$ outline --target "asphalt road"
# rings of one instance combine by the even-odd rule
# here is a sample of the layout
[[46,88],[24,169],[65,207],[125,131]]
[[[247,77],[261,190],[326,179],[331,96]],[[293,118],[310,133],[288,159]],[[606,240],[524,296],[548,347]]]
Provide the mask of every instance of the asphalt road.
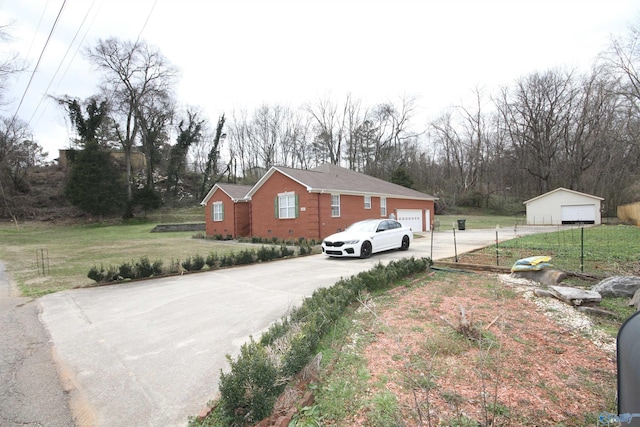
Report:
[[48,335],[38,319],[38,303],[28,298],[18,297],[12,288],[6,275],[4,265],[0,263],[0,425],[4,427],[27,426],[69,427],[74,425],[67,401],[56,367],[52,359],[51,346]]
[[[434,232],[433,247],[428,233],[422,238],[417,238],[408,252],[393,251],[375,255],[369,259],[330,259],[317,255],[221,270],[110,286],[64,291],[39,298],[40,318],[53,340],[58,370],[69,395],[70,406],[77,426],[185,426],[188,416],[197,414],[216,394],[220,372],[229,366],[225,354],[235,355],[250,336],[256,337],[317,289],[333,285],[338,280],[371,268],[376,264],[407,256],[445,258],[494,243],[496,232],[475,230],[457,231],[454,248],[453,231]],[[557,230],[530,227],[501,231],[500,241],[519,235]]]

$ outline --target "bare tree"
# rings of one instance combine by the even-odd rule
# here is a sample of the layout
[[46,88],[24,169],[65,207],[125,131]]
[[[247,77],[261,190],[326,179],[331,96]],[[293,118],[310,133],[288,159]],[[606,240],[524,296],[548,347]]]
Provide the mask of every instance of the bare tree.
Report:
[[[0,59],[0,105],[4,105],[7,103],[4,99],[5,94],[9,85],[10,79],[17,74],[25,70],[26,68],[18,53],[12,53]],[[0,42],[6,42],[11,40],[11,37],[9,33],[9,25],[0,25]]]
[[404,143],[414,140],[420,135],[411,129],[411,122],[416,108],[414,96],[401,96],[399,106],[389,102],[380,104],[371,111],[367,118],[372,124],[371,129],[375,130],[373,145],[373,157],[366,166],[365,172],[374,176],[388,179],[391,173],[402,161],[401,155]]
[[317,163],[322,163],[327,161],[333,164],[339,164],[342,155],[343,131],[343,120],[344,116],[339,115],[337,105],[327,96],[321,99],[314,105],[309,104],[305,107],[307,112],[313,117],[314,123],[313,127],[315,135],[313,145]]
[[[116,133],[123,150],[125,159],[128,203],[125,217],[133,216],[131,203],[132,199],[131,155],[137,135],[142,132],[142,142],[147,148],[147,152],[151,153],[156,134],[150,139],[150,131],[158,131],[153,126],[148,127],[154,119],[150,116],[157,113],[159,108],[153,108],[154,102],[171,92],[177,75],[177,70],[156,50],[143,41],[132,42],[111,38],[104,40],[99,40],[95,47],[85,50],[86,57],[103,73],[102,91],[111,97],[116,127]],[[141,119],[146,119],[145,129],[141,130]]]
[[559,71],[548,71],[544,73],[536,73],[519,80],[512,89],[503,89],[499,102],[497,106],[504,118],[503,122],[506,126],[513,144],[518,151],[518,157],[523,168],[536,179],[537,184],[536,193],[550,191],[558,153],[561,148],[562,135],[566,132],[567,116],[570,112],[571,103],[574,94],[573,77],[571,73],[563,73]]
[[32,140],[31,133],[25,123],[17,119],[4,118],[0,120],[0,186],[4,189],[3,182],[9,182],[11,185],[11,189],[22,192],[26,192],[30,189],[26,178],[29,168],[41,164],[47,155],[39,145]]

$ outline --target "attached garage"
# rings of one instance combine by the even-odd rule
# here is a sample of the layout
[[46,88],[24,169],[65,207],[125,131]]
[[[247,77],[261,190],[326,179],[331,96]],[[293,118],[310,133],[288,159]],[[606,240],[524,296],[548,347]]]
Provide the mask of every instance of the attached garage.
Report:
[[403,224],[403,225],[408,226],[415,232],[420,232],[424,231],[423,226],[424,223],[423,218],[423,213],[421,209],[397,209],[397,220]]
[[601,203],[604,199],[600,197],[578,192],[560,187],[557,189],[524,202],[526,208],[527,224],[532,225],[549,225],[572,224],[580,223],[587,224],[601,224]]

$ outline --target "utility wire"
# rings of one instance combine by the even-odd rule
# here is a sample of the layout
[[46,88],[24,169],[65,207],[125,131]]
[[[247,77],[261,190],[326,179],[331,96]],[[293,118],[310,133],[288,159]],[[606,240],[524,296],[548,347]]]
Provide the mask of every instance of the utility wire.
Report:
[[157,3],[157,0],[154,0],[154,2],[151,8],[143,25],[139,33],[135,43],[134,46],[137,46],[143,32],[147,25],[152,14]]
[[[32,48],[35,41],[44,17],[46,13],[49,4],[49,0],[48,0],[43,10],[32,38],[28,49],[25,58],[29,58],[31,53]],[[16,87],[14,85],[11,94],[11,98],[13,98],[13,94],[15,93]]]
[[[30,125],[40,106],[46,97],[55,79],[72,47],[89,14],[95,3],[95,0],[94,0],[87,11],[71,42],[68,47],[48,85],[34,111],[28,122],[28,126]],[[64,76],[64,74],[61,78],[61,81]]]
[[32,82],[36,72],[43,57],[49,42],[54,32],[60,17],[64,9],[67,0],[64,1],[58,13],[41,52],[35,67],[27,84],[17,108],[11,120],[12,125],[13,124],[24,100]]

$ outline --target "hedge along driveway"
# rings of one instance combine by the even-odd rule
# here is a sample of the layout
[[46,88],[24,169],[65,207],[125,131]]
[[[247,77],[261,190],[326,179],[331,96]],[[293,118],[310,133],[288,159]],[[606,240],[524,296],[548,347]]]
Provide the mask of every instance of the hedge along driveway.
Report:
[[[205,403],[217,394],[220,370],[229,368],[225,354],[237,355],[241,345],[252,335],[256,338],[274,322],[318,288],[331,286],[341,278],[347,278],[376,265],[407,256],[421,257],[429,256],[430,238],[416,238],[409,252],[393,251],[375,255],[369,259],[328,259],[321,255],[309,256],[267,263],[116,285],[63,291],[40,298],[41,320],[50,332],[62,372],[75,387],[70,393],[74,408],[82,408],[82,416],[97,426],[126,425],[185,425],[189,415],[197,414]],[[489,232],[485,241],[467,234],[473,241],[465,250],[491,244],[492,238]],[[437,257],[453,256],[453,244],[441,243]]]
[[257,337],[273,322],[278,320],[317,288],[331,286],[342,277],[348,277],[373,267],[376,263],[407,255],[419,255],[410,253],[391,252],[365,260],[330,260],[321,255],[310,256],[201,273],[110,286],[63,291],[40,298],[41,319],[51,335],[60,365],[71,383],[77,386],[70,394],[76,408],[83,408],[83,416],[100,426],[123,425],[185,425],[189,415],[197,414],[206,402],[215,396],[221,369],[228,369],[226,354],[237,354],[241,345],[252,335]]

